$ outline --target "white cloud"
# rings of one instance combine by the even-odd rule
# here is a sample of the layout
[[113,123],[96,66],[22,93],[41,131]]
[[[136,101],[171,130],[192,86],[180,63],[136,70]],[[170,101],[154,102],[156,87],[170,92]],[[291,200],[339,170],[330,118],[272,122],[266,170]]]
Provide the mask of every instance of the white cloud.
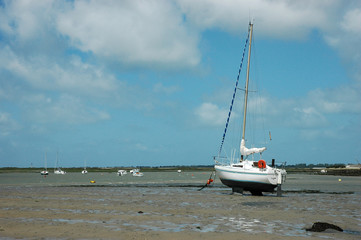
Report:
[[48,97],[41,94],[36,95],[28,95],[23,97],[22,99],[24,111],[27,116],[27,118],[32,120],[32,122],[45,123],[65,123],[69,124],[90,123],[98,121],[110,119],[110,115],[106,111],[85,105],[81,99],[67,94],[62,95],[56,99],[52,99]]
[[16,36],[19,40],[24,41],[35,38],[38,38],[46,29],[46,24],[52,21],[49,18],[53,12],[53,1],[31,1],[14,0],[10,1],[4,1],[5,8],[0,8],[0,30],[5,32],[11,36]]
[[313,140],[318,138],[329,139],[340,139],[342,138],[340,134],[337,134],[342,130],[338,128],[336,129],[320,128],[313,128],[311,129],[307,128],[305,129],[301,129],[299,133],[301,138],[301,139],[313,141]]
[[223,109],[221,109],[216,105],[212,103],[206,102],[202,104],[196,109],[195,110],[195,114],[198,118],[201,123],[206,125],[209,126],[219,126],[225,124],[225,122],[227,115],[228,111]]
[[318,31],[328,44],[333,47],[347,60],[351,61],[353,65],[353,71],[358,71],[361,60],[361,1],[356,1],[328,0],[318,1],[309,0],[299,1],[277,0],[276,1],[260,0],[246,0],[242,1],[236,0],[223,1],[211,0],[181,0],[176,1],[184,13],[188,21],[196,26],[201,31],[209,29],[219,29],[239,35],[245,27],[251,17],[254,20],[257,36],[260,36],[285,39],[299,39],[304,41],[312,31]]
[[[28,118],[34,121],[39,121],[43,123],[48,122],[68,123],[72,124],[79,123],[86,123],[105,120],[110,118],[109,114],[105,111],[99,110],[91,105],[98,102],[105,103],[114,107],[128,107],[130,106],[142,111],[149,111],[154,109],[154,101],[151,94],[147,93],[143,88],[135,85],[130,85],[123,81],[118,80],[113,74],[104,69],[100,66],[83,62],[78,56],[71,56],[68,63],[58,62],[46,56],[25,57],[17,54],[8,46],[0,49],[0,72],[2,75],[2,79],[6,79],[0,90],[0,98],[22,105],[27,114]],[[177,90],[176,86],[170,87],[166,87],[162,85],[156,85],[155,91],[161,92],[169,94]]]
[[57,26],[60,33],[70,38],[72,45],[86,52],[91,51],[96,55],[130,65],[141,65],[161,67],[192,67],[197,65],[201,59],[197,48],[198,40],[197,35],[184,25],[182,16],[178,9],[169,1],[75,1],[73,9],[58,14]]
[[290,125],[294,127],[297,127],[302,129],[307,128],[317,128],[323,126],[328,123],[324,115],[319,111],[313,107],[307,107],[301,108],[295,107],[292,111],[288,112],[287,117],[285,117],[285,121],[289,123],[285,125]]
[[342,22],[341,23],[341,27],[346,31],[355,35],[359,38],[361,38],[361,25],[359,24],[361,21],[361,9],[359,8],[357,9],[352,9],[347,12],[346,13]]
[[18,55],[11,50],[9,46],[7,46],[0,50],[0,61],[1,65],[0,70],[5,70],[23,81],[27,82],[37,89],[48,90],[53,90],[71,92],[75,92],[79,94],[94,96],[104,95],[116,91],[119,85],[114,76],[105,72],[101,67],[82,62],[80,58],[76,56],[70,57],[70,62],[62,65],[50,58],[50,59],[46,56],[42,56],[27,58]]
[[318,89],[311,91],[308,95],[307,104],[314,106],[321,112],[325,114],[331,114],[336,113],[345,114],[354,113],[361,114],[361,104],[357,104],[361,102],[361,87],[356,85],[353,86],[343,86],[333,89],[326,89],[324,90]]
[[[322,137],[334,137],[344,135],[344,129],[351,129],[355,128],[347,125],[356,120],[361,112],[361,83],[360,79],[361,72],[359,68],[361,60],[361,3],[357,1],[281,1],[252,0],[246,1],[221,1],[205,0],[201,1],[181,0],[178,3],[186,15],[188,20],[194,24],[202,31],[206,29],[221,29],[238,35],[250,17],[254,18],[257,36],[262,36],[287,39],[305,39],[314,30],[318,31],[328,44],[332,47],[348,62],[347,66],[356,81],[334,89],[318,89],[311,91],[302,98],[288,99],[281,99],[265,97],[261,99],[262,107],[265,111],[264,116],[271,125],[275,126],[282,124],[289,127],[298,129],[300,136],[308,139]],[[202,110],[199,114],[205,123],[217,123],[212,112],[219,110],[216,105],[204,103],[197,110]],[[349,122],[342,122],[339,117],[344,115]],[[257,102],[251,100],[248,104],[253,105]]]
[[176,92],[180,90],[180,87],[178,86],[165,86],[161,83],[158,83],[153,86],[153,91],[156,93],[161,93],[161,94],[163,93],[169,95]]
[[[310,91],[308,94],[299,98],[281,99],[264,95],[257,98],[251,97],[249,101],[248,109],[249,115],[254,115],[256,121],[263,119],[266,128],[271,128],[280,126],[298,130],[300,136],[309,139],[319,137],[334,137],[347,134],[345,129],[355,129],[350,125],[355,125],[355,121],[359,121],[359,116],[361,112],[361,85],[355,84],[351,86],[343,86],[331,89],[318,89]],[[227,111],[219,108],[216,104],[209,102],[204,102],[197,107],[194,112],[201,122],[210,126],[221,126],[225,124]],[[263,112],[254,112],[255,107],[257,110]],[[211,95],[217,96],[218,92]],[[234,118],[235,111],[231,114]],[[221,94],[223,90],[219,90]],[[213,98],[207,99],[211,101]]]
[[361,4],[357,1],[343,1],[337,0],[325,1],[295,1],[279,0],[275,1],[259,0],[240,0],[218,1],[213,0],[137,1],[91,1],[80,0],[72,2],[62,1],[33,1],[5,1],[5,7],[0,8],[0,30],[13,40],[12,44],[26,43],[28,47],[32,46],[36,52],[28,48],[21,49],[34,55],[42,51],[56,51],[68,43],[86,53],[92,52],[95,56],[125,65],[135,67],[179,68],[192,67],[199,65],[201,58],[199,48],[199,37],[201,32],[208,29],[221,29],[238,35],[245,27],[250,17],[255,19],[257,34],[269,37],[295,39],[305,39],[311,31],[317,30],[325,37],[326,41],[343,55],[355,62],[360,62],[361,52],[359,45],[361,32],[360,28]]
[[[53,37],[85,52],[90,52],[99,57],[118,63],[135,66],[156,66],[180,68],[196,66],[200,61],[200,54],[198,48],[199,34],[203,31],[216,28],[238,34],[248,21],[250,15],[255,18],[255,23],[260,35],[284,38],[304,38],[314,29],[319,30],[324,35],[327,42],[353,63],[357,69],[361,60],[361,30],[360,23],[361,9],[359,1],[297,1],[236,0],[224,1],[205,0],[193,1],[186,0],[176,1],[76,1],[72,2],[46,1],[5,1],[5,7],[0,7],[0,29],[6,38],[14,39],[0,49],[0,70],[13,74],[14,78],[29,83],[35,90],[61,91],[63,96],[72,96],[76,104],[86,106],[79,97],[76,102],[74,95],[93,97],[108,96],[120,103],[135,102],[139,108],[153,110],[154,106],[149,95],[118,80],[103,67],[83,61],[80,57],[66,55],[61,59],[52,57],[52,54],[38,54],[30,48],[23,51],[18,41],[30,44],[40,44],[37,40],[44,38],[41,45]],[[318,119],[324,123],[328,113],[359,113],[361,106],[355,102],[361,100],[358,96],[360,87],[345,87],[336,90],[317,90],[310,92],[306,99],[264,100],[265,104],[275,101],[274,106],[267,106],[273,116],[282,115],[282,109],[299,117],[309,119],[309,127]],[[224,124],[227,111],[219,108],[216,104],[205,102],[197,110],[199,119],[212,125]],[[179,90],[177,86],[168,86],[159,83],[153,86],[154,93],[170,94]],[[9,95],[0,89],[0,97],[9,99]],[[147,98],[143,100],[131,95]],[[299,125],[299,120],[295,120],[295,125]],[[105,118],[99,114],[98,119]]]
[[0,112],[0,136],[6,136],[10,134],[15,131],[20,129],[20,125],[13,119],[9,113],[5,112]]
[[331,32],[326,32],[325,37],[326,42],[331,46],[335,48],[343,58],[355,64],[352,68],[353,71],[359,71],[359,64],[361,60],[361,44],[360,46],[361,38],[361,28],[360,24],[361,20],[361,4],[359,1],[359,8],[350,9],[350,10],[346,12],[340,22],[340,23],[335,24],[335,29]]
[[263,109],[266,110],[265,115],[268,120],[272,124],[280,123],[290,127],[295,127],[299,129],[317,130],[317,134],[326,133],[333,137],[336,134],[331,134],[332,131],[336,131],[341,127],[334,124],[340,124],[335,118],[339,119],[340,116],[344,116],[346,119],[355,117],[359,114],[361,114],[361,104],[357,104],[361,102],[361,88],[356,85],[352,87],[347,86],[333,89],[318,89],[310,91],[306,96],[295,99],[280,99],[270,98],[265,100],[263,104]]
[[92,1],[78,0],[73,2],[65,1],[25,1],[15,0],[13,1],[5,1],[4,6],[0,8],[0,29],[11,42],[11,47],[15,47],[25,55],[39,55],[51,51],[51,55],[56,55],[61,49],[65,50],[68,44],[86,53],[91,53],[98,57],[120,64],[135,67],[156,67],[161,69],[194,67],[198,65],[201,57],[198,48],[198,33],[191,28],[184,20],[181,12],[173,2],[163,0],[159,1]]
[[242,1],[234,0],[226,1],[204,0],[197,1],[187,0],[180,0],[178,3],[191,22],[195,24],[201,29],[218,28],[238,34],[250,18],[254,19],[257,26],[257,32],[261,35],[266,35],[275,37],[290,38],[303,38],[314,28],[327,28],[328,22],[332,9],[336,8],[341,4],[337,1],[304,1],[300,2],[294,1],[282,1],[250,0]]

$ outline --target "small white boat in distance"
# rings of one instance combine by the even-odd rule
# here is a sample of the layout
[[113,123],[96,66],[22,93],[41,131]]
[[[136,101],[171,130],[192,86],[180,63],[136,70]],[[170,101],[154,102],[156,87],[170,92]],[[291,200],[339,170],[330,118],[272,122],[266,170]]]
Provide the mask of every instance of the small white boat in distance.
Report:
[[55,170],[54,169],[54,174],[62,174],[63,175],[67,173],[59,168]]
[[55,170],[54,169],[54,174],[62,174],[63,175],[67,173],[59,168]]
[[142,174],[138,168],[135,168],[129,171],[129,174],[130,172],[133,176],[134,177],[143,177],[143,172]]
[[140,169],[133,169],[131,170],[130,171],[130,172],[133,176],[140,177],[144,175],[144,174],[140,172]]
[[138,177],[142,177],[144,174],[138,171],[137,172],[133,172],[133,176]]
[[125,170],[118,170],[117,174],[118,176],[122,176],[127,174],[127,171]]
[[181,170],[177,170],[178,173],[181,173],[183,171]]
[[58,154],[57,152],[56,167],[54,169],[54,174],[59,174],[63,175],[67,173],[59,168],[61,167],[58,167]]
[[129,171],[131,174],[136,173],[134,172],[139,172],[141,170],[137,169],[133,169]]
[[81,173],[83,174],[87,174],[88,172],[86,169],[86,161],[84,161],[84,168]]
[[46,152],[45,155],[45,169],[39,173],[41,173],[41,175],[48,175],[49,173],[47,170],[47,165]]

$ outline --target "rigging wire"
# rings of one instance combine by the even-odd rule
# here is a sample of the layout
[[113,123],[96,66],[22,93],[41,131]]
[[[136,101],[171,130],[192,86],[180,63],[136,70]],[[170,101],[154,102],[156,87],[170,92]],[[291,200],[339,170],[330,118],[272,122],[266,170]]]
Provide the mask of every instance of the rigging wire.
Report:
[[[238,87],[239,80],[241,71],[243,64],[244,58],[248,43],[250,34],[250,27],[248,30],[248,34],[246,40],[242,55],[242,57],[240,65],[236,82],[232,99],[229,111],[225,128],[224,133],[222,139],[221,145],[219,150],[218,157],[219,157],[222,151],[223,143],[224,145],[225,138],[231,115],[234,102],[236,94]],[[204,186],[199,189],[199,191],[215,182],[212,180],[216,178],[216,172],[214,171],[213,170],[207,182]]]
[[224,142],[227,131],[228,126],[232,111],[233,105],[237,90],[238,86],[239,80],[240,75],[243,63],[246,50],[249,39],[250,30],[248,30],[248,34],[243,51],[242,57],[240,65],[236,82],[232,99],[229,112],[228,115],[224,132],[222,139],[221,144],[219,151],[218,156],[220,156]]
[[[250,144],[254,147],[259,144],[261,144],[267,147],[270,143],[270,131],[266,131],[265,117],[264,110],[265,99],[262,95],[262,90],[259,86],[261,87],[260,80],[264,79],[263,77],[258,75],[263,72],[258,70],[259,64],[258,66],[257,49],[257,41],[253,41],[252,56],[253,56],[252,60],[253,64],[253,73],[252,86],[254,94],[251,101],[254,106],[252,111],[250,113],[250,118],[254,120],[249,122],[248,126],[250,134],[249,136],[253,139],[247,139],[251,141]],[[253,33],[253,39],[256,37]],[[261,141],[256,141],[257,138]]]
[[257,108],[259,109],[257,113],[259,115],[257,118],[260,122],[260,127],[262,131],[261,131],[263,138],[263,142],[264,146],[268,147],[271,142],[271,135],[269,130],[266,131],[266,122],[265,117],[266,117],[264,109],[264,104],[266,104],[265,99],[266,98],[262,96],[262,88],[258,87],[264,85],[259,82],[259,80],[263,81],[264,77],[260,76],[259,76],[262,72],[263,71],[258,71],[257,50],[257,41],[254,41],[254,49],[253,47],[255,57],[254,61],[256,77],[257,91],[256,97],[257,101]]

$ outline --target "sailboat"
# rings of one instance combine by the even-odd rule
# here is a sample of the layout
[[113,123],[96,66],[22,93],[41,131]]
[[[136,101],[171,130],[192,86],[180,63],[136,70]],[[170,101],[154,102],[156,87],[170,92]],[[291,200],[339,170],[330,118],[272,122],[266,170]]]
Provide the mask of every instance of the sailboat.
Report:
[[118,170],[117,173],[118,176],[122,176],[127,174],[127,171],[125,170]]
[[144,174],[140,172],[140,169],[134,169],[130,170],[130,172],[132,175],[133,176],[138,177],[142,177]]
[[58,165],[58,153],[57,151],[56,166],[54,169],[54,174],[66,174],[66,172],[60,169],[60,167]]
[[42,176],[43,175],[48,175],[49,173],[47,170],[47,164],[46,151],[45,153],[45,158],[44,163],[45,161],[45,166],[44,170],[40,172]]
[[[215,162],[215,169],[216,173],[223,184],[231,188],[233,192],[237,192],[250,191],[252,195],[263,195],[262,192],[273,192],[277,186],[277,195],[281,197],[281,186],[285,181],[287,172],[283,169],[276,168],[274,160],[272,160],[272,166],[267,165],[265,160],[262,159],[262,154],[266,149],[266,147],[255,148],[257,147],[249,148],[246,147],[246,138],[245,134],[246,126],[247,104],[249,89],[248,91],[249,79],[250,62],[253,27],[253,23],[249,22],[248,36],[244,50],[240,68],[238,75],[229,113],[221,145],[218,156],[214,158]],[[239,146],[238,155],[239,157],[226,158],[227,160],[224,164],[220,159],[225,157],[221,156],[222,147],[224,142],[232,110],[234,100],[238,87],[237,87],[247,45],[248,45],[248,57],[244,98],[243,121],[242,137]],[[260,160],[256,161],[254,160],[255,154],[260,154]]]
[[81,173],[83,174],[87,174],[88,172],[86,169],[86,161],[84,161],[84,168]]

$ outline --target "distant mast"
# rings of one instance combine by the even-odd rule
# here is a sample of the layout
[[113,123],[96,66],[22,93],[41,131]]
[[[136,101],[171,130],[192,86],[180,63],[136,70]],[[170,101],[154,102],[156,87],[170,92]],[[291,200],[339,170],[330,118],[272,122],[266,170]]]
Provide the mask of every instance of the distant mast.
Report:
[[[248,60],[247,65],[246,82],[245,93],[244,107],[243,126],[242,137],[242,141],[245,141],[245,137],[246,119],[247,107],[248,93],[249,77],[250,65],[251,49],[252,39],[253,27],[253,23],[250,22],[249,24],[250,28],[249,30],[250,34],[249,41]],[[243,155],[241,155],[241,162],[243,159]]]

